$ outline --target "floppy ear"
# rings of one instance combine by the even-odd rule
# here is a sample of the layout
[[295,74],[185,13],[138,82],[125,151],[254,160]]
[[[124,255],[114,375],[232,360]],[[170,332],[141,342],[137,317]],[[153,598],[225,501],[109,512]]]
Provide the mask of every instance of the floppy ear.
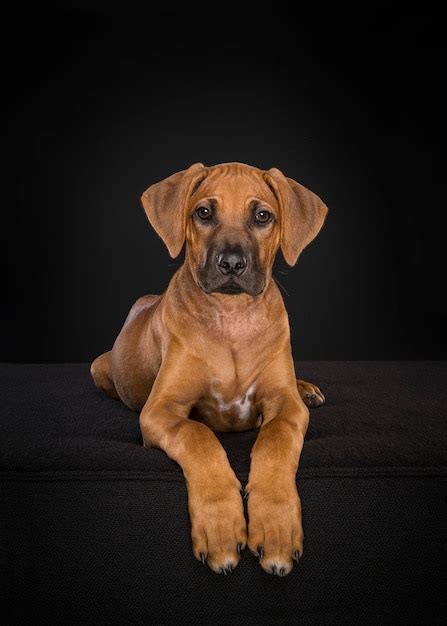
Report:
[[296,261],[303,250],[316,236],[323,225],[328,209],[318,196],[292,179],[285,177],[283,173],[275,167],[265,173],[265,180],[277,197],[281,212],[281,227],[280,244],[283,255],[287,263],[291,266],[295,265]]
[[174,258],[180,254],[185,238],[185,231],[186,219],[185,210],[188,200],[197,181],[205,175],[205,166],[201,163],[195,163],[187,169],[172,175],[148,188],[141,197],[141,201],[149,221],[157,233],[167,246],[170,255]]

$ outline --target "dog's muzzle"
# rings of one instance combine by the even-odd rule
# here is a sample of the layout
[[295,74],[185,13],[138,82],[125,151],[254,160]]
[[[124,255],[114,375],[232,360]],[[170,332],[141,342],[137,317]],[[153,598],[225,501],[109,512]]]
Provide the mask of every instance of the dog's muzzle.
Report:
[[240,245],[226,246],[209,250],[205,264],[198,272],[198,284],[205,293],[222,293],[232,295],[243,293],[255,296],[260,294],[263,290],[265,285],[265,276],[254,259]]

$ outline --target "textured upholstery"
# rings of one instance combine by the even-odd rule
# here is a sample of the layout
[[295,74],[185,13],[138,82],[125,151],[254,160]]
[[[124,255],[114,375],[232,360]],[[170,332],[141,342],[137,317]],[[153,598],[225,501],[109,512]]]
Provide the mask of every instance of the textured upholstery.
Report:
[[[305,555],[287,579],[266,575],[248,550],[243,553],[241,563],[231,576],[218,576],[192,558],[185,486],[180,468],[160,450],[142,448],[137,414],[96,390],[90,378],[88,365],[0,365],[0,434],[1,438],[4,588],[11,623],[118,624],[128,623],[283,624],[335,624],[352,623],[429,624],[445,622],[441,609],[442,504],[445,492],[446,428],[446,363],[438,362],[298,362],[297,375],[320,385],[328,400],[325,406],[311,411],[311,423],[302,456],[298,480],[303,507]],[[218,434],[243,485],[247,480],[250,451],[256,432]]]

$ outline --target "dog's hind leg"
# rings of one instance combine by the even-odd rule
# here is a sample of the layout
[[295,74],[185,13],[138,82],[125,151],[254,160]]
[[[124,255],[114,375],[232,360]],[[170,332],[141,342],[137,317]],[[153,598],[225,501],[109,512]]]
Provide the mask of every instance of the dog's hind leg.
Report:
[[116,390],[111,374],[111,351],[108,351],[95,359],[91,365],[90,371],[96,386],[114,399],[119,399],[119,396]]
[[302,380],[298,379],[296,381],[299,394],[301,398],[306,405],[311,408],[321,406],[325,401],[325,396],[317,386]]

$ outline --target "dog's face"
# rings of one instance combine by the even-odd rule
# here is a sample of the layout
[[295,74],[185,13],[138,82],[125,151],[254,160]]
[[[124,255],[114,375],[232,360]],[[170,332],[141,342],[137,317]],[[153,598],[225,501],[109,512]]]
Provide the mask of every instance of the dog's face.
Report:
[[262,292],[270,277],[273,260],[279,245],[279,207],[272,190],[257,170],[245,167],[238,167],[233,165],[211,168],[208,176],[199,182],[191,198],[186,224],[187,259],[196,281],[203,291],[207,293],[219,292],[229,294],[238,294],[244,292],[255,297]]
[[317,196],[276,169],[265,171],[239,163],[229,163],[210,167],[197,164],[150,187],[142,196],[142,202],[150,222],[166,244],[172,257],[178,256],[186,239],[186,261],[197,284],[206,294],[221,293],[235,295],[242,293],[256,296],[262,293],[270,280],[275,256],[280,245],[285,259],[290,265],[294,265],[302,249],[316,236],[322,225],[328,209]]

